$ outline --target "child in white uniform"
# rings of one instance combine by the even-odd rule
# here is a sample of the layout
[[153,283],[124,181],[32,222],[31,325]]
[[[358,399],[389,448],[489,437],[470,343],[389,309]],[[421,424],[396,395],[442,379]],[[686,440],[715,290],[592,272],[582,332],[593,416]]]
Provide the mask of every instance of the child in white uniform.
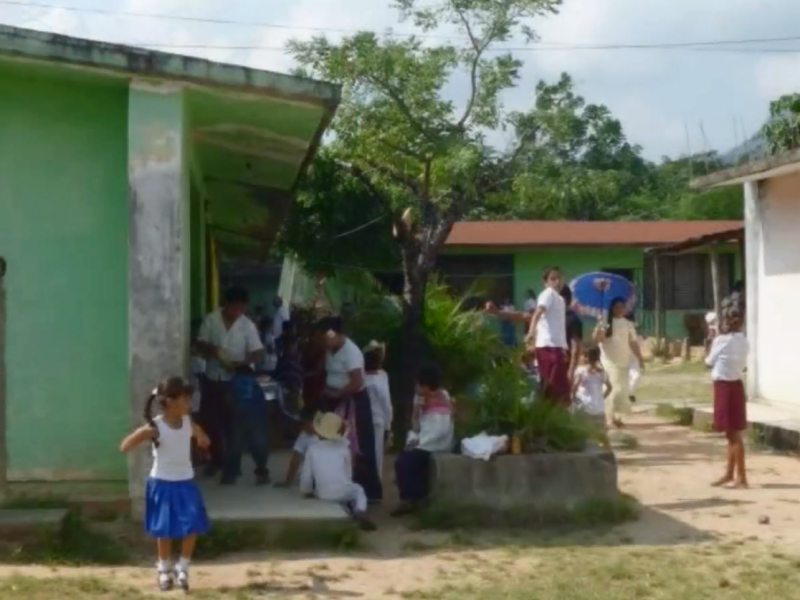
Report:
[[322,500],[342,503],[350,514],[359,524],[363,530],[371,531],[377,528],[366,516],[368,504],[364,488],[352,481],[352,459],[349,445],[345,436],[345,422],[335,413],[318,413],[314,421],[314,429],[320,440],[308,447],[300,477],[300,491],[307,497],[315,496]]
[[300,432],[295,442],[285,480],[276,484],[276,487],[288,488],[292,486],[296,478],[306,454],[311,445],[319,440],[315,432],[313,424],[316,412],[312,407],[305,407],[301,410],[300,419]]
[[584,363],[576,371],[573,386],[573,393],[576,403],[576,408],[583,412],[593,420],[600,422],[605,426],[605,398],[610,394],[612,387],[607,374],[601,363],[601,353],[599,348],[591,347],[586,350],[584,356]]
[[[173,588],[175,574],[178,583],[184,591],[189,591],[189,566],[197,538],[208,531],[209,523],[201,494],[193,480],[194,474],[191,459],[191,439],[195,439],[201,448],[208,448],[210,442],[204,432],[189,417],[192,387],[176,376],[160,384],[147,401],[144,413],[146,424],[122,440],[120,450],[127,453],[145,442],[151,442],[153,449],[153,466],[147,482],[144,525],[148,534],[157,540],[158,568],[158,586],[164,592]],[[170,557],[173,540],[181,540],[180,559],[173,572]],[[154,419],[149,414],[156,399],[160,405],[162,414]]]
[[375,442],[375,450],[379,476],[383,479],[384,452],[385,444],[392,426],[393,412],[388,375],[382,368],[385,355],[385,345],[374,341],[363,349],[365,365],[365,386],[370,398],[370,402],[372,410]]

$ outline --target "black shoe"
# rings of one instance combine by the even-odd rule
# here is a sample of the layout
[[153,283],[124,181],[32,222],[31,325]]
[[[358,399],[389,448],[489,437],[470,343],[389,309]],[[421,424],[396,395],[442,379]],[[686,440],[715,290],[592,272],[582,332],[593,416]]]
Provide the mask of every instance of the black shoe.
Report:
[[369,519],[365,516],[356,514],[354,517],[361,531],[370,532],[377,530],[377,526]]
[[637,401],[636,396],[632,395],[630,396],[629,397],[629,401],[632,403],[636,403]]
[[263,486],[268,485],[272,482],[270,476],[268,472],[261,473],[255,473],[255,486]]

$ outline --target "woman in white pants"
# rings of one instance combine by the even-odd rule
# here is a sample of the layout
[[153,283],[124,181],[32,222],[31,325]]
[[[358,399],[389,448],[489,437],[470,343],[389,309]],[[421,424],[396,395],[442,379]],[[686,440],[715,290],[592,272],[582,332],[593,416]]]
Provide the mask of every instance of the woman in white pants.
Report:
[[594,340],[600,345],[603,365],[608,374],[613,391],[606,398],[606,421],[608,426],[623,427],[621,415],[630,412],[630,390],[631,362],[634,357],[638,361],[640,372],[644,365],[634,324],[625,317],[626,307],[624,299],[615,297],[610,306],[607,322],[600,321],[594,331]]

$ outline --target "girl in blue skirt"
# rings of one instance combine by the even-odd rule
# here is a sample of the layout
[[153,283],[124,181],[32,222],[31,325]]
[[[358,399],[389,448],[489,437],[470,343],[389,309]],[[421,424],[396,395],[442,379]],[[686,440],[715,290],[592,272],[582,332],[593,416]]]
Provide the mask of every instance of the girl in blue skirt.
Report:
[[[146,425],[137,430],[122,441],[121,450],[126,453],[146,442],[151,442],[153,447],[153,465],[146,487],[145,528],[148,534],[156,539],[158,559],[158,586],[164,592],[174,587],[175,578],[184,591],[189,591],[189,567],[197,536],[208,532],[209,524],[201,494],[193,480],[194,474],[191,459],[191,442],[193,437],[203,450],[210,445],[208,437],[190,418],[192,389],[182,378],[176,377],[162,382],[149,398],[144,411]],[[170,561],[172,542],[179,539],[181,543],[180,559],[174,569]],[[151,415],[152,405],[157,399],[162,413],[154,419]]]

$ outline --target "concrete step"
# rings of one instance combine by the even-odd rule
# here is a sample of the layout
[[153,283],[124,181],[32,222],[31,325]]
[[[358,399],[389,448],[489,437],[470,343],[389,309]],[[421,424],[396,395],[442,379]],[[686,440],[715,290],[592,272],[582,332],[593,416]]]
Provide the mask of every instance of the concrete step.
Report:
[[25,539],[39,536],[44,533],[56,532],[60,530],[69,512],[67,508],[51,508],[49,509],[0,509],[0,538],[7,540]]

